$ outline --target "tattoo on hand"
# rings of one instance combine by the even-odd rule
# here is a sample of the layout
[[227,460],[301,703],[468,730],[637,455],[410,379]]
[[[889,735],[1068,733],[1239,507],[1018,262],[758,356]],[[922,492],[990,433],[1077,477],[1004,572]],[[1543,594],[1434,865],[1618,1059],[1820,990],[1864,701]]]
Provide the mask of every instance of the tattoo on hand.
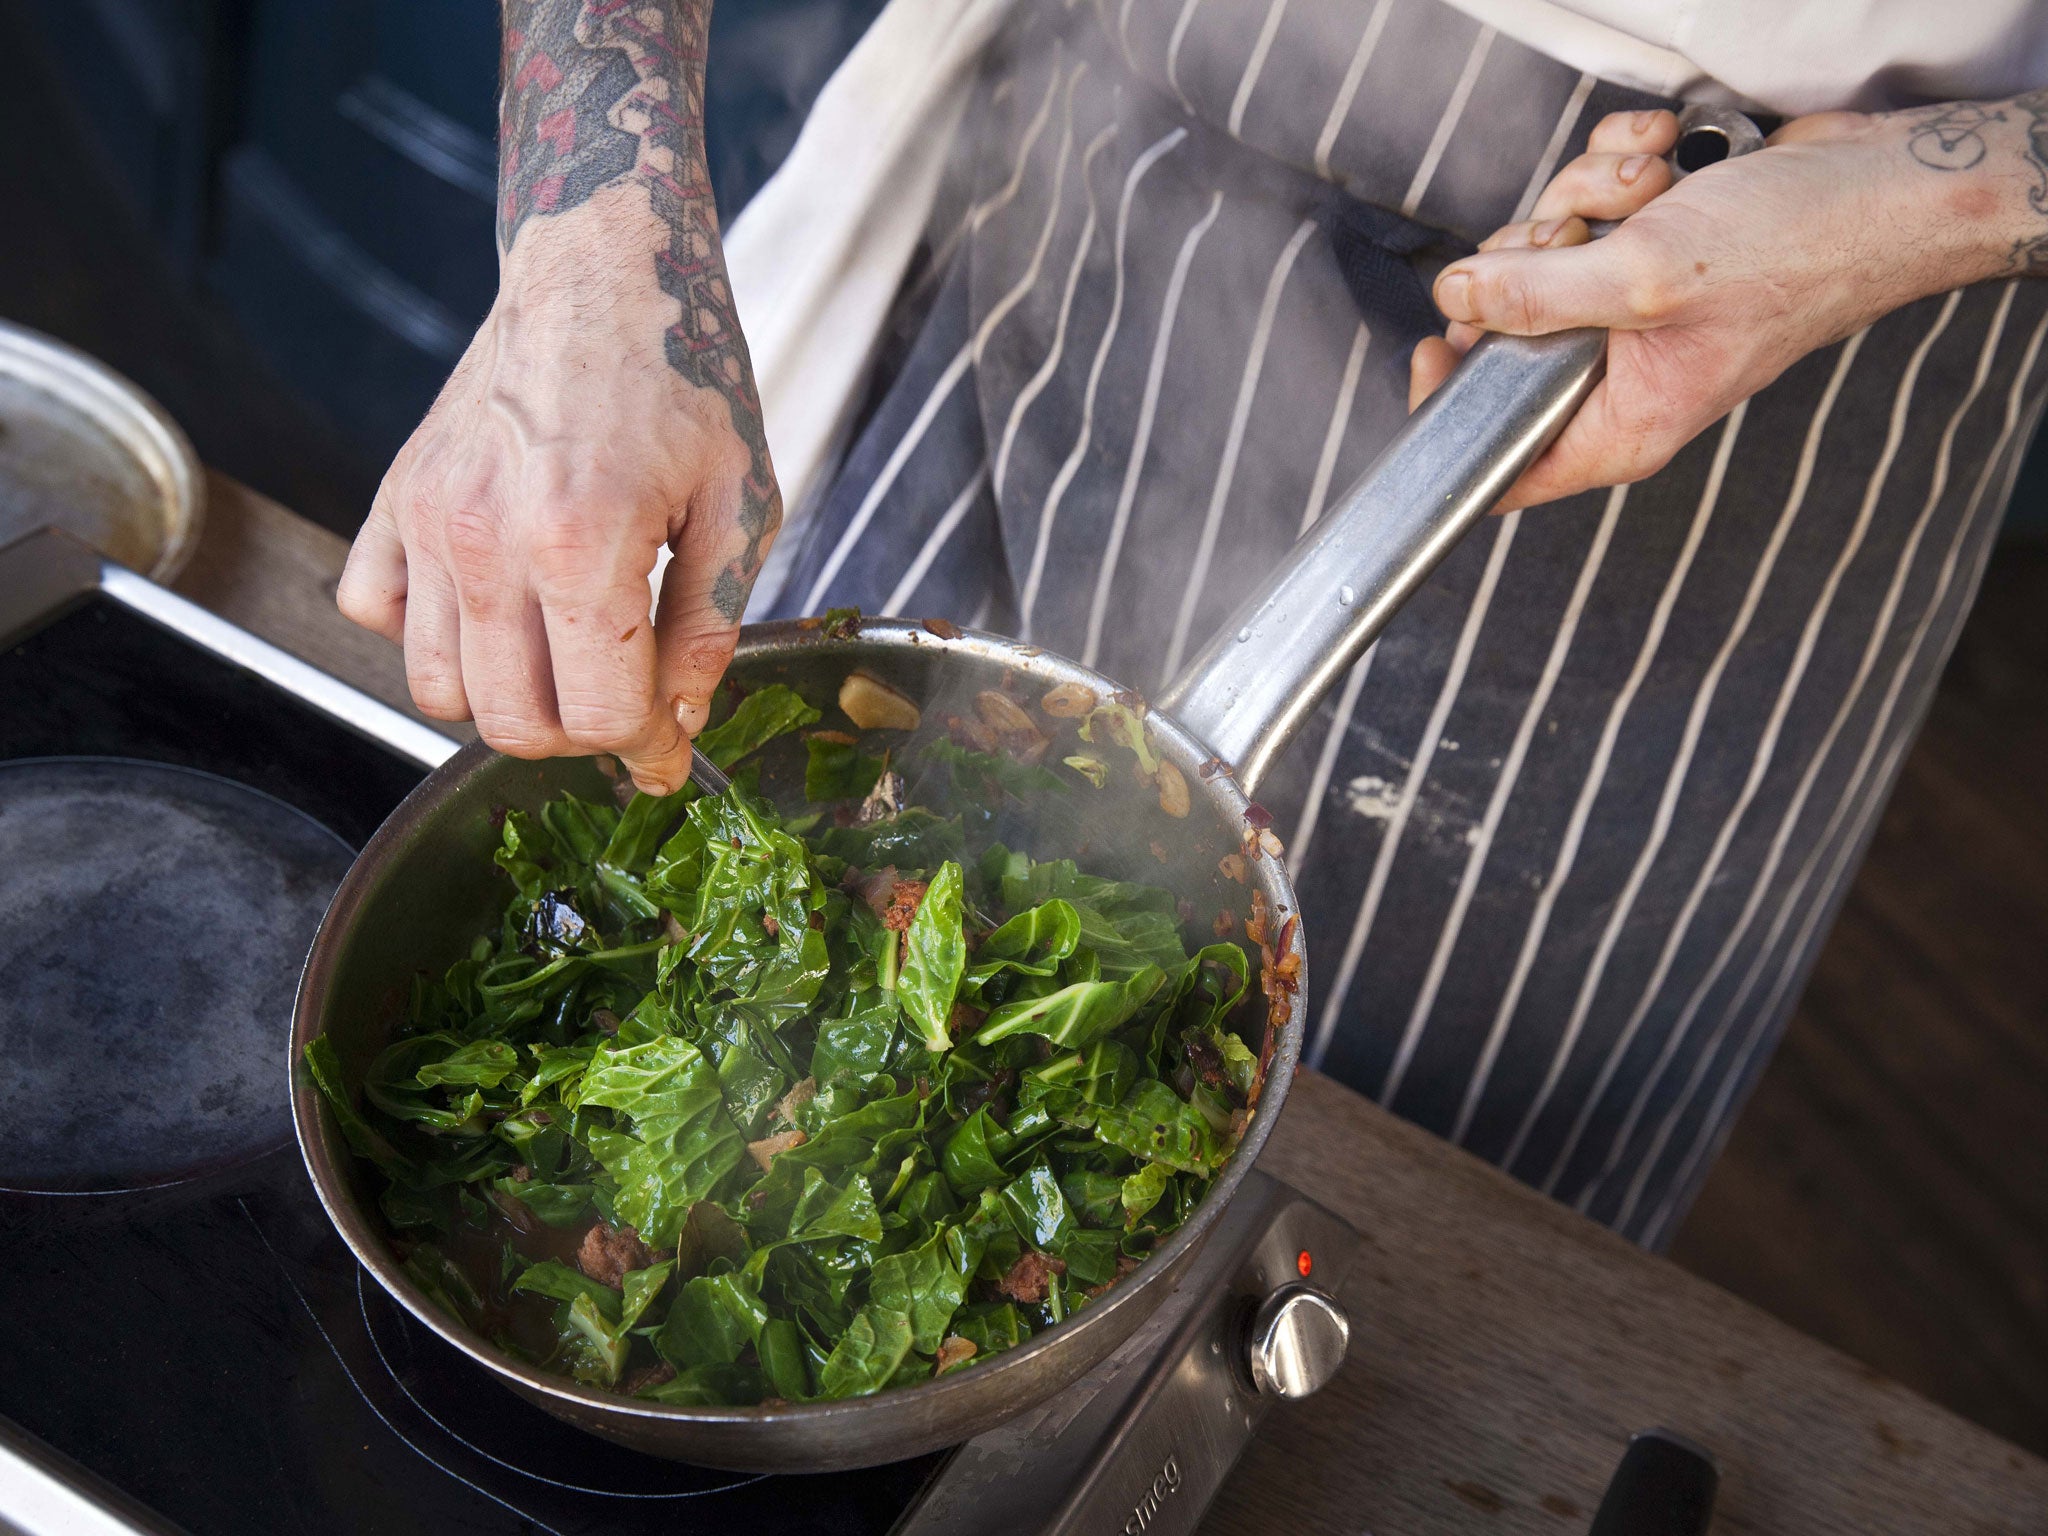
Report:
[[[2026,195],[2031,211],[2048,221],[2048,87],[1999,102],[1948,103],[1909,116],[1907,148],[1919,164],[1939,171],[1970,171],[1986,161],[1997,135],[1987,136],[1993,125],[2009,124],[2018,131],[2017,159],[2034,183]],[[2048,276],[2048,228],[2015,238],[2008,260],[2008,271],[2017,275]]]
[[[2024,117],[2025,133],[2024,161],[2035,181],[2028,195],[2029,205],[2034,212],[2048,220],[2048,88],[2016,96],[2013,107]],[[2033,276],[2048,276],[2048,230],[2031,238],[2021,237],[2015,241],[2010,260],[2012,271]]]
[[711,0],[505,0],[498,232],[501,249],[509,252],[528,219],[567,212],[606,187],[630,180],[646,187],[653,210],[668,232],[668,247],[654,256],[659,287],[680,303],[681,315],[664,336],[666,360],[685,380],[725,397],[734,431],[749,452],[737,520],[747,545],[715,578],[711,600],[728,622],[738,622],[783,513],[762,427],[758,394],[723,262],[704,152],[703,79]]
[[1972,169],[1983,161],[1989,149],[1982,133],[1989,124],[2006,121],[2006,115],[1993,104],[1969,102],[1943,105],[1911,127],[1907,149],[1920,164],[1936,170],[1953,171]]

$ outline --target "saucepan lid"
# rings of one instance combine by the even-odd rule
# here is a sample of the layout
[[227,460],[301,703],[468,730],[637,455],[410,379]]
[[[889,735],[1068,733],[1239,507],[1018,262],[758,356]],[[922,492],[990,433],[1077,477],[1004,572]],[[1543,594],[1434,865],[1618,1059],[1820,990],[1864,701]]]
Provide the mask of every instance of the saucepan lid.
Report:
[[32,330],[0,320],[0,545],[42,527],[60,527],[127,567],[166,583],[180,571],[196,543],[203,511],[204,485],[198,462],[188,439],[163,409],[133,383],[80,351]]

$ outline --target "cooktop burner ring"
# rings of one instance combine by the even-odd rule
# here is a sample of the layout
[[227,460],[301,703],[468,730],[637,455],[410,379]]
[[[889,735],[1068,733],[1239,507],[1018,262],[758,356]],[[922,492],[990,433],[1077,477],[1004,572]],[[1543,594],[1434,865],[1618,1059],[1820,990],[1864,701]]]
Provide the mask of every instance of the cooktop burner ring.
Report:
[[[434,1429],[475,1456],[526,1479],[561,1491],[611,1499],[658,1502],[687,1500],[730,1492],[764,1481],[769,1474],[720,1473],[631,1451],[548,1418],[544,1422],[582,1447],[596,1460],[613,1460],[662,1475],[698,1474],[730,1479],[700,1488],[657,1490],[624,1489],[558,1478],[498,1455],[448,1423],[422,1397],[403,1370],[393,1363],[384,1335],[394,1330],[415,1334],[439,1363],[438,1352],[446,1349],[448,1367],[481,1379],[481,1374],[418,1325],[416,1321],[381,1290],[368,1286],[366,1272],[359,1269],[356,1276],[357,1308],[373,1356],[405,1403]],[[489,1399],[503,1412],[526,1410],[539,1417],[542,1413],[499,1386],[498,1395]],[[421,1455],[429,1453],[388,1416],[385,1421]],[[390,1319],[382,1328],[372,1313],[373,1297]],[[415,1340],[394,1337],[409,1346]]]
[[161,1190],[229,1169],[289,1142],[291,1131],[283,1086],[291,998],[304,954],[329,898],[354,857],[349,844],[305,812],[243,783],[182,765],[131,758],[51,756],[0,761],[0,1053],[11,1065],[0,1084],[0,1189],[14,1195],[107,1197]]

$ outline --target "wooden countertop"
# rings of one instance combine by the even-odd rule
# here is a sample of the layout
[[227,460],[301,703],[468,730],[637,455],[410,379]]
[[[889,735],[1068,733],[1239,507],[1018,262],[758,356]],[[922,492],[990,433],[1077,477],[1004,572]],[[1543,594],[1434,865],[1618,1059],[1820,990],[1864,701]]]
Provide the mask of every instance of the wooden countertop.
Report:
[[[1571,1536],[1584,1531],[1630,1432],[1661,1424],[1710,1448],[1723,1471],[1715,1531],[2041,1536],[2048,1531],[2048,1465],[1550,1201],[1331,1081],[1303,1071],[1261,1163],[1356,1225],[1366,1242],[1342,1298],[1354,1323],[1351,1357],[1336,1381],[1315,1399],[1275,1410],[1217,1502],[1205,1531],[1319,1536],[1445,1536],[1454,1532]],[[409,709],[398,651],[341,620],[331,601],[346,543],[221,475],[211,476],[207,531],[177,590],[395,706]]]

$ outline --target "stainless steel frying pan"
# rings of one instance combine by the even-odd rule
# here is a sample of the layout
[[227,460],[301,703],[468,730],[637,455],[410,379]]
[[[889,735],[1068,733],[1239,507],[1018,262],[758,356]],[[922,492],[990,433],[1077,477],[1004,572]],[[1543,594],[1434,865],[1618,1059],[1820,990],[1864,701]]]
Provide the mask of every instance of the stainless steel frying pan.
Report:
[[[1247,913],[1253,888],[1282,920],[1296,914],[1296,897],[1281,858],[1243,855],[1257,785],[1323,696],[1455,544],[1553,439],[1602,372],[1604,332],[1483,340],[1350,491],[1156,702],[1147,719],[1154,750],[1177,768],[1189,792],[1184,815],[1170,815],[1158,788],[1119,771],[1100,792],[1082,788],[1046,813],[1045,849],[1077,850],[1098,871],[1168,886],[1198,914]],[[1128,1338],[1173,1286],[1263,1147],[1292,1080],[1309,1011],[1306,969],[1285,1013],[1262,1096],[1236,1155],[1186,1224],[1138,1271],[1076,1317],[980,1367],[864,1399],[768,1407],[671,1407],[594,1390],[511,1359],[426,1300],[394,1260],[374,1215],[374,1191],[316,1091],[296,1074],[291,1095],[299,1139],[321,1202],[363,1265],[420,1321],[516,1391],[562,1419],[641,1450],[715,1467],[784,1472],[831,1470],[902,1459],[965,1440],[1069,1386]],[[491,924],[504,899],[491,856],[503,808],[533,809],[564,790],[600,796],[609,786],[588,760],[517,761],[476,745],[447,760],[407,798],[365,848],[327,911],[304,972],[293,1019],[292,1060],[315,1035],[328,1034],[352,1078],[381,1047],[417,972],[442,970]],[[823,707],[856,668],[924,703],[924,722],[910,739],[889,735],[901,762],[983,689],[1004,689],[1028,706],[1055,687],[1076,684],[1107,700],[1121,685],[1070,660],[1016,640],[898,621],[868,621],[849,639],[783,622],[745,630],[731,672],[748,689],[780,680]],[[1071,752],[1071,721],[1040,717],[1057,750]],[[763,779],[771,789],[792,770],[771,760]],[[1232,853],[1244,860],[1243,882],[1218,867]],[[851,726],[828,710],[827,727]]]

